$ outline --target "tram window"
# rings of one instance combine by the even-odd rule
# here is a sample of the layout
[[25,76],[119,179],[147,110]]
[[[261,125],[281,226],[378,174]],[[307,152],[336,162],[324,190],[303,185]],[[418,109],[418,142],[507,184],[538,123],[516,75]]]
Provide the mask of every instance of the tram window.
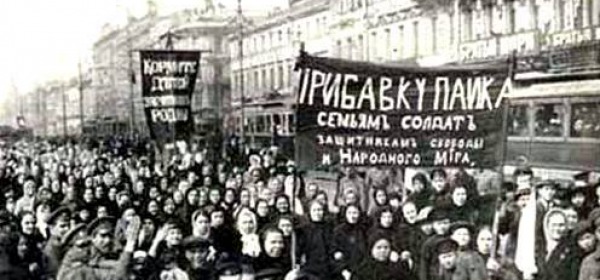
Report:
[[256,118],[256,132],[259,133],[265,132],[265,125],[264,116],[261,115]]
[[274,125],[278,125],[281,124],[281,116],[278,114],[274,114],[273,117],[273,121]]
[[600,138],[600,102],[595,103],[580,103],[572,105],[572,116],[570,121],[571,133],[570,137],[579,138]]
[[296,124],[296,116],[294,114],[290,114],[288,115],[289,119],[289,131],[293,133],[295,132]]
[[253,132],[253,127],[254,119],[252,117],[248,117],[247,116],[246,121],[244,124],[244,128],[245,132],[249,132],[249,133]]
[[560,104],[539,104],[534,106],[534,118],[535,136],[548,137],[559,137],[563,136],[564,127],[563,126],[565,115],[564,105]]
[[530,136],[529,129],[527,111],[527,106],[525,105],[516,106],[510,107],[509,111],[508,132],[510,136]]
[[266,121],[265,132],[271,132],[272,130],[272,123],[270,115],[266,115],[265,117],[264,115],[264,120]]

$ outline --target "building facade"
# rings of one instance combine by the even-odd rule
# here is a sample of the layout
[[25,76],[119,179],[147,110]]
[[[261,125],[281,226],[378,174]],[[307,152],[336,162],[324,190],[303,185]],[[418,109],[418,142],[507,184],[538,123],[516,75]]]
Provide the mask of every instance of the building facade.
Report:
[[[295,83],[292,68],[301,41],[305,44],[307,51],[312,54],[376,62],[391,62],[407,65],[433,66],[447,64],[481,63],[496,60],[506,60],[514,55],[517,61],[515,69],[517,89],[510,103],[506,165],[515,166],[524,159],[548,174],[561,170],[568,174],[573,170],[596,169],[600,166],[600,124],[599,76],[600,64],[600,1],[590,0],[480,0],[472,1],[450,0],[435,1],[387,0],[303,0],[290,2],[290,8],[243,27],[243,61],[239,59],[239,31],[230,37],[233,121],[239,134],[243,123],[247,140],[254,143],[266,144],[256,139],[272,137],[275,126],[283,122],[286,136],[293,136],[293,88]],[[243,104],[245,121],[241,122]]]
[[[242,134],[242,124],[245,136],[251,146],[260,147],[268,144],[276,137],[281,137],[289,145],[294,132],[295,122],[294,110],[295,80],[294,64],[302,45],[307,52],[315,55],[326,56],[330,55],[329,23],[331,16],[328,1],[316,0],[292,1],[288,10],[275,10],[264,19],[256,19],[252,22],[244,23],[242,28],[237,28],[229,38],[229,47],[231,60],[232,112],[225,122],[231,133]],[[240,35],[243,40],[240,45]]]
[[140,74],[140,66],[138,50],[149,48],[155,44],[159,36],[153,36],[152,30],[161,27],[160,22],[166,20],[150,13],[140,19],[131,18],[125,26],[113,28],[108,26],[104,29],[104,34],[96,41],[93,47],[92,88],[95,97],[96,115],[95,122],[88,125],[96,127],[95,132],[100,135],[109,135],[117,133],[137,132],[145,134],[145,126],[141,104],[141,94],[139,88]]
[[177,37],[173,47],[182,50],[201,50],[200,67],[195,88],[192,98],[192,112],[194,119],[194,135],[197,140],[210,141],[210,139],[219,139],[222,134],[222,128],[223,118],[229,110],[230,100],[230,84],[229,73],[230,59],[227,38],[232,29],[231,21],[232,17],[232,12],[221,8],[217,9],[213,7],[213,9],[200,9],[201,12],[192,13],[188,19],[174,26],[172,31]]

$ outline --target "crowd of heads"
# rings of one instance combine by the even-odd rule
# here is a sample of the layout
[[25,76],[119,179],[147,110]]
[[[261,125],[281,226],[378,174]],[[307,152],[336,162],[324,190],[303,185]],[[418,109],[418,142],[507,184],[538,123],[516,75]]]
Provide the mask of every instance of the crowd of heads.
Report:
[[[519,168],[510,179],[490,170],[437,169],[409,172],[394,168],[342,168],[335,179],[326,183],[298,172],[294,164],[275,147],[250,153],[240,150],[229,151],[218,157],[208,156],[210,152],[195,145],[181,148],[166,156],[132,144],[98,143],[94,144],[75,142],[56,144],[39,141],[6,145],[0,148],[0,186],[2,190],[0,218],[0,274],[10,279],[69,279],[90,273],[98,279],[417,279],[514,279],[522,275],[514,262],[520,215],[533,199],[539,218],[535,221],[540,251],[546,254],[537,264],[540,275],[544,275],[552,252],[567,246],[577,267],[595,250],[600,231],[599,189],[586,173],[567,183],[536,179],[531,169]],[[73,268],[90,267],[89,272]]]

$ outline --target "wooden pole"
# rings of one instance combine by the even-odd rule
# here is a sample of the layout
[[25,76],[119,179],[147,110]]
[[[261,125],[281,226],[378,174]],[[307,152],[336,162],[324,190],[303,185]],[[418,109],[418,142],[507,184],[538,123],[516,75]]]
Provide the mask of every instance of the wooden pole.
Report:
[[[296,134],[294,137],[294,162],[296,166],[294,174],[293,181],[294,186],[292,196],[292,208],[295,212],[296,206],[297,194],[296,190],[299,171],[298,166],[299,160],[298,138]],[[294,268],[298,265],[296,257],[297,251],[297,240],[296,231],[294,230],[291,237],[291,255],[292,267]],[[298,134],[298,117],[297,113],[298,109],[298,99],[296,96],[295,99],[294,113],[296,121],[295,124],[296,128],[294,131]],[[300,42],[300,58],[305,54],[305,46],[304,42]],[[292,223],[294,227],[297,224],[294,217],[292,215]],[[304,80],[301,77],[300,81]]]
[[83,83],[83,79],[81,67],[81,62],[78,63],[78,68],[79,96],[79,109],[81,134],[83,137],[84,133],[84,123],[85,119],[84,112],[84,107],[83,100],[84,102],[83,93],[84,88]]
[[[500,164],[498,170],[500,173],[500,183],[501,189],[505,180],[504,167],[506,160],[507,155],[508,129],[508,119],[510,103],[510,99],[508,99],[503,102],[502,132],[501,157]],[[493,260],[497,258],[498,239],[499,221],[499,211],[502,205],[503,201],[502,196],[502,192],[499,193],[496,204],[496,209],[492,226],[493,241],[490,256]],[[514,82],[514,78],[517,64],[517,60],[516,51],[514,51],[508,61],[509,65],[508,70],[508,75]]]

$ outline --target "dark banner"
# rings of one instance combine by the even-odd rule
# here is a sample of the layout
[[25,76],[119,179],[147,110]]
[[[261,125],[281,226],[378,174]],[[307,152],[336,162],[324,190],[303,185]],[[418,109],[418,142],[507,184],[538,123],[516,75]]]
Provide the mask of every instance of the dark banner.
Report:
[[306,168],[340,165],[345,166],[453,167],[492,167],[497,165],[502,156],[501,145],[503,141],[503,100],[512,92],[512,81],[509,75],[509,63],[479,66],[452,66],[437,68],[402,67],[398,65],[378,64],[314,57],[304,54],[298,59],[297,68],[300,72],[297,102],[297,144],[299,166]]
[[200,52],[194,51],[141,51],[142,94],[145,114],[152,138],[163,144],[180,140],[188,140],[193,130],[193,118],[191,108],[191,101],[199,68]]

